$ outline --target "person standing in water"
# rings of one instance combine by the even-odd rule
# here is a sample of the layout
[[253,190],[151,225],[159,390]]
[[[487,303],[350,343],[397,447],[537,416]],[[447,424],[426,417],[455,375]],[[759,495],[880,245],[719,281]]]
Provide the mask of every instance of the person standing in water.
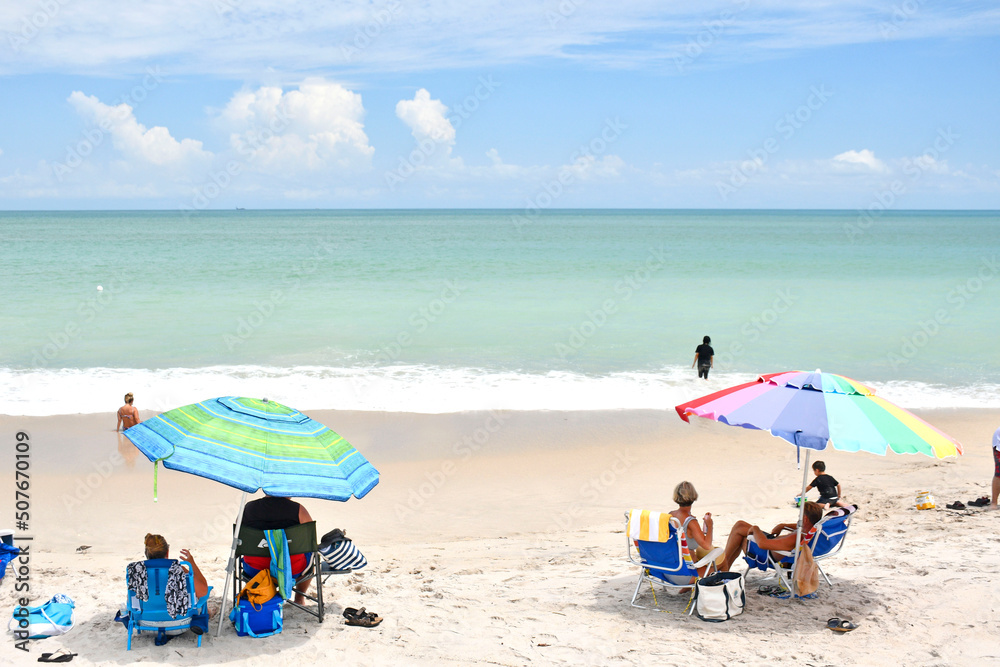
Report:
[[698,377],[708,380],[709,369],[713,367],[714,351],[710,345],[711,339],[707,335],[703,337],[703,343],[697,347],[692,368],[698,365]]
[[124,396],[125,404],[117,410],[117,422],[116,431],[127,429],[141,422],[138,411],[133,405],[134,395],[130,392]]

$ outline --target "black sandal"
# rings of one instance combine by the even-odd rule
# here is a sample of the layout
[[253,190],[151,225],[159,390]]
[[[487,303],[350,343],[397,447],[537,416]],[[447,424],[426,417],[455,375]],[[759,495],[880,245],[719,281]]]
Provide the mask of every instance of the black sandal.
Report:
[[343,613],[346,625],[370,628],[376,627],[381,623],[383,619],[375,613],[366,612],[366,609],[363,607],[359,610],[352,608],[346,608]]
[[947,509],[956,510],[962,510],[966,509],[966,505],[960,501],[956,501],[952,503],[945,506]]

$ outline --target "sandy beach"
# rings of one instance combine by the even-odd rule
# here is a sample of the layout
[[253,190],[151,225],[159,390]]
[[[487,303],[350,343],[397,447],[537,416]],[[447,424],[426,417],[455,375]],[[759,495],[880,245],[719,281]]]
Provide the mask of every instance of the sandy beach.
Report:
[[[718,545],[738,518],[766,525],[794,519],[792,500],[802,482],[793,447],[769,435],[697,420],[685,425],[672,411],[478,412],[439,415],[359,412],[317,412],[313,416],[346,436],[381,472],[381,482],[364,500],[345,503],[304,501],[322,531],[343,527],[370,561],[362,572],[330,579],[326,588],[328,618],[321,624],[296,609],[286,609],[284,633],[264,640],[238,638],[229,623],[197,649],[192,634],[156,648],[149,636],[136,640],[131,653],[125,652],[125,631],[111,619],[124,597],[124,566],[139,557],[145,532],[163,533],[176,551],[188,547],[214,587],[212,606],[218,607],[239,491],[167,469],[159,472],[159,502],[153,503],[153,466],[114,430],[110,416],[0,417],[11,458],[15,432],[26,431],[31,437],[31,599],[35,605],[60,592],[76,600],[76,627],[66,636],[32,643],[27,654],[4,642],[0,663],[34,664],[39,654],[65,647],[79,654],[76,664],[298,664],[332,660],[347,664],[650,665],[790,662],[807,665],[877,664],[932,665],[985,663],[1000,656],[997,531],[1000,512],[943,510],[951,500],[968,501],[988,492],[992,466],[988,439],[1000,420],[998,410],[933,410],[919,415],[964,443],[966,454],[956,461],[824,451],[820,456],[843,485],[846,499],[862,505],[843,552],[823,564],[835,587],[821,586],[817,600],[783,601],[755,594],[759,573],[749,574],[747,612],[729,622],[714,625],[682,614],[686,600],[657,591],[661,612],[629,606],[638,571],[625,560],[624,512],[633,507],[670,510],[673,485],[687,478],[701,493],[693,512],[713,512]],[[375,630],[343,626],[341,612],[347,605],[376,611],[386,620]],[[852,618],[859,629],[841,636],[825,628],[828,617]],[[916,511],[913,496],[923,489],[936,495],[938,510]],[[17,604],[10,576],[0,592],[6,610]],[[3,466],[0,484],[13,487],[12,466]],[[0,508],[12,517],[12,492]]]

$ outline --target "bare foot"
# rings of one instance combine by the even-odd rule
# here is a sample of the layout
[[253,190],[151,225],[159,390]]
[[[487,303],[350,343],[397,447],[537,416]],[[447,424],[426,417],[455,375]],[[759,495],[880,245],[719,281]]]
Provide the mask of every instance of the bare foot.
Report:
[[295,594],[294,601],[295,603],[300,605],[304,605],[306,601],[306,599],[302,594],[298,593]]
[[990,510],[994,510],[998,509],[998,505],[996,504],[992,504],[988,506]]

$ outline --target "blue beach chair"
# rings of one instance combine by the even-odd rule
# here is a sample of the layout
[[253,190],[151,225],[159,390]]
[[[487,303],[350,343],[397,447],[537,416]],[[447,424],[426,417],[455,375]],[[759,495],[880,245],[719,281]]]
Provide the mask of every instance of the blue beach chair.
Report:
[[[195,595],[194,580],[188,563],[180,563],[187,571],[187,584],[191,600],[195,601],[194,605],[177,617],[170,616],[167,610],[165,595],[169,568],[177,561],[171,559],[153,559],[145,561],[148,587],[148,600],[139,600],[132,590],[128,590],[127,609],[127,616],[115,619],[125,623],[128,632],[127,643],[127,650],[131,650],[133,632],[138,634],[154,632],[157,645],[165,643],[168,637],[178,635],[192,629],[192,622],[196,617],[200,617],[201,629],[207,628],[208,611],[207,604],[212,588],[208,589],[206,595],[199,599]],[[197,646],[201,646],[201,633],[197,633]],[[126,570],[127,585],[129,575]]]
[[[815,533],[808,543],[819,572],[830,587],[834,585],[822,568],[819,561],[838,554],[842,548],[854,514],[857,510],[856,506],[852,505],[845,508],[837,508],[829,513],[817,524]],[[744,558],[750,569],[758,569],[763,571],[774,570],[775,575],[786,590],[791,590],[790,576],[794,560],[791,552],[775,552],[782,556],[777,562],[770,553],[751,542],[748,546],[748,553]]]
[[692,588],[699,577],[698,569],[706,567],[706,575],[716,569],[715,560],[724,553],[724,548],[715,548],[698,562],[692,562],[691,556],[685,553],[679,540],[680,531],[685,531],[692,516],[682,525],[668,513],[634,509],[626,514],[627,521],[626,532],[629,561],[640,567],[640,574],[631,602],[632,607],[651,608],[636,603],[644,582],[656,583],[667,589],[679,590]]

